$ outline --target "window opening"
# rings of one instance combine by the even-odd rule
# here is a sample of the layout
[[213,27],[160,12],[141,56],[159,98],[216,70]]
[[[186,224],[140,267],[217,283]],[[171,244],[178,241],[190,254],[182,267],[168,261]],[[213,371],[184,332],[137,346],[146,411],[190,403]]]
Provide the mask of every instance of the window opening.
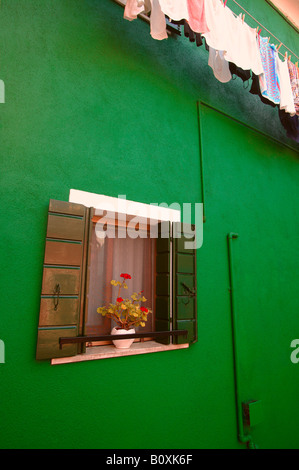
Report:
[[[120,280],[120,273],[127,273],[131,274],[131,279],[127,281],[128,289],[122,291],[122,295],[128,298],[135,292],[144,291],[143,295],[147,300],[144,306],[154,311],[155,269],[155,239],[150,237],[150,228],[146,219],[138,227],[138,234],[136,238],[136,227],[129,228],[131,217],[119,217],[117,213],[114,217],[101,217],[96,215],[96,210],[91,220],[87,286],[86,293],[85,322],[85,335],[110,335],[112,328],[117,324],[112,320],[96,312],[98,307],[107,306],[111,303],[115,303],[117,297],[118,289],[111,284],[111,280]],[[154,330],[154,312],[149,315],[144,327],[140,326],[136,328],[136,332],[146,333]],[[88,343],[88,346],[112,343],[109,341],[102,342]],[[151,221],[151,223],[158,223],[158,221]]]

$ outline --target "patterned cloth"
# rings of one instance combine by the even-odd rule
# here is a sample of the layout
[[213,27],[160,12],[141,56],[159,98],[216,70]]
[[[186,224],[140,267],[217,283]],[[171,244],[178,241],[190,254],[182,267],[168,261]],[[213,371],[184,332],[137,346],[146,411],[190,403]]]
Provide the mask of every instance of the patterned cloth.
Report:
[[296,115],[299,115],[299,74],[297,66],[294,64],[289,60],[288,61],[288,66],[291,84],[292,92],[293,96]]
[[280,87],[278,74],[277,69],[277,60],[278,56],[277,51],[275,45],[268,43],[268,37],[259,37],[259,45],[262,62],[264,73],[259,76],[261,93],[263,97],[264,97],[276,104],[280,104]]

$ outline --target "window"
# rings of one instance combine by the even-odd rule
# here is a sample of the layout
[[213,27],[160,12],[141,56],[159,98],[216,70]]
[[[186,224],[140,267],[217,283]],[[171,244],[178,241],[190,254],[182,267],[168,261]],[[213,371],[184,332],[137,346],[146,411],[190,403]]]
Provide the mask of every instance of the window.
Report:
[[[127,353],[139,353],[160,348],[161,344],[170,349],[197,341],[196,303],[196,248],[186,248],[185,242],[195,237],[194,226],[179,223],[180,213],[172,209],[164,208],[96,195],[90,199],[90,193],[71,191],[70,202],[50,200],[46,238],[36,359],[49,359],[75,357],[79,360],[86,360],[103,356],[103,347],[112,343],[110,339],[98,342],[92,339],[97,336],[109,335],[112,327],[110,321],[96,312],[97,308],[115,300],[110,281],[117,278],[121,272],[130,272],[133,281],[128,290],[128,295],[142,289],[153,312],[146,323],[146,327],[140,327],[136,332],[148,333],[148,345],[140,345],[143,349]],[[155,332],[167,331],[186,330],[188,334],[187,338],[180,336],[169,336],[157,339],[153,338]],[[60,338],[74,338],[76,342],[61,345]],[[135,341],[143,343],[144,339],[136,338]]]
[[[149,226],[146,219],[138,217],[137,232],[133,221],[135,217],[126,215],[126,222],[123,215],[116,212],[109,212],[103,218],[102,211],[93,210],[91,219],[86,297],[85,335],[98,334],[110,334],[112,327],[111,320],[101,316],[97,312],[97,307],[116,302],[118,290],[111,285],[111,279],[120,280],[120,273],[130,273],[132,279],[128,281],[128,288],[126,292],[122,292],[127,297],[136,292],[144,291],[144,295],[147,300],[146,307],[152,310],[154,301],[154,265],[155,239],[150,237]],[[154,325],[154,319],[152,313],[148,318],[145,327],[138,327],[137,331],[153,331]]]

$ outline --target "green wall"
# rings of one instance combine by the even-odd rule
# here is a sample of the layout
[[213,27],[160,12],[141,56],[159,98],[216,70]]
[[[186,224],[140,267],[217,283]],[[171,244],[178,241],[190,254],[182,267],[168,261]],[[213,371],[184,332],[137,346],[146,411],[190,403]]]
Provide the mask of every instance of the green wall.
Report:
[[[278,118],[277,110],[263,104],[236,80],[225,85],[217,82],[207,64],[207,51],[189,43],[184,37],[160,42],[151,39],[147,25],[143,21],[128,22],[122,19],[123,9],[110,0],[87,0],[80,2],[65,0],[2,0],[0,11],[0,77],[5,83],[5,104],[0,105],[1,191],[2,211],[0,339],[5,343],[5,364],[0,364],[1,382],[1,448],[162,448],[246,448],[237,441],[228,263],[226,236],[232,230],[240,235],[234,242],[240,371],[241,400],[259,399],[263,402],[264,421],[253,430],[254,440],[260,448],[297,448],[299,366],[290,361],[290,342],[299,335],[298,312],[298,153],[295,143],[286,139]],[[201,202],[202,194],[197,104],[199,100],[201,111],[202,152],[206,219],[203,245],[198,252],[198,343],[185,350],[57,366],[35,361],[35,354],[48,202],[50,198],[67,200],[71,188],[114,196],[126,194],[126,198],[146,203]],[[295,52],[299,36],[265,1],[243,0],[242,4]],[[231,1],[227,4],[236,11]]]

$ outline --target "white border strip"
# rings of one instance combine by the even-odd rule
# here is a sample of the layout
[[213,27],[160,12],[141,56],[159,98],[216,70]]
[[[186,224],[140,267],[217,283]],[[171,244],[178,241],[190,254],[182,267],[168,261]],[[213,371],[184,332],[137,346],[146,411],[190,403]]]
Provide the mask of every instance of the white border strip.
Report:
[[130,215],[142,217],[164,221],[179,222],[181,221],[181,211],[177,209],[173,209],[168,207],[162,207],[155,203],[148,204],[132,201],[125,199],[125,195],[121,195],[117,198],[79,190],[70,189],[69,198],[69,202],[77,203],[85,205],[87,207],[91,207],[102,210],[127,214]]

